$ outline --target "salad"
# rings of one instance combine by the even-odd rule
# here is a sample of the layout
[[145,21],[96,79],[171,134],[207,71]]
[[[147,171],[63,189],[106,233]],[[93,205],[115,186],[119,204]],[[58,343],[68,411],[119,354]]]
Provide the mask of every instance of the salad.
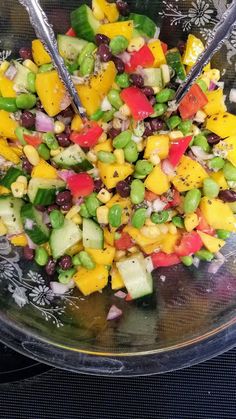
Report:
[[[22,247],[25,259],[34,261],[47,272],[52,290],[56,293],[63,293],[76,286],[84,296],[111,287],[120,298],[137,299],[153,292],[153,279],[151,273],[156,268],[183,264],[193,270],[202,261],[210,262],[208,272],[215,273],[225,260],[220,251],[232,233],[236,230],[236,116],[227,112],[219,70],[208,66],[177,107],[174,100],[176,91],[204,49],[202,41],[190,33],[185,44],[172,48],[160,40],[158,28],[149,17],[130,12],[128,4],[122,0],[112,3],[102,0],[93,0],[91,8],[84,4],[71,13],[71,29],[65,34],[58,35],[58,47],[70,73],[88,117],[86,122],[73,111],[70,99],[42,43],[37,39],[33,40],[32,47],[20,49],[20,59],[2,62],[0,66],[0,236],[6,235],[13,245]],[[119,316],[121,312],[113,306],[109,319]]]

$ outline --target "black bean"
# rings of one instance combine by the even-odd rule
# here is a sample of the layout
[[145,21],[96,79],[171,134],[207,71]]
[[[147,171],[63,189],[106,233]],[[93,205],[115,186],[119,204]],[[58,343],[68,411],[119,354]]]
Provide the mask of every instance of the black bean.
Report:
[[63,132],[63,133],[57,135],[56,137],[58,142],[61,147],[66,147],[70,146],[71,142],[70,139],[70,135],[66,134],[68,133]]
[[64,110],[60,112],[60,114],[63,118],[67,118],[71,117],[71,119],[74,115],[74,112],[72,108],[73,107],[69,107]]
[[71,268],[72,266],[72,260],[71,256],[67,255],[65,255],[61,257],[59,261],[59,265],[63,270],[67,270]]
[[236,202],[236,191],[235,191],[228,189],[229,190],[224,190],[219,192],[219,197],[222,201],[232,203],[232,202]]
[[36,103],[36,108],[37,110],[45,112],[44,111],[44,109],[40,100],[38,99]]
[[151,136],[153,132],[152,128],[151,127],[150,122],[145,122],[145,130],[143,136],[146,137]]
[[181,55],[183,55],[185,51],[186,47],[186,43],[184,41],[180,40],[177,45],[177,49],[178,48]]
[[57,203],[60,207],[61,206],[65,204],[73,202],[72,201],[72,196],[70,191],[62,191],[64,192],[59,192],[56,197],[56,205]]
[[32,59],[32,52],[31,48],[27,47],[23,47],[19,50],[19,54],[20,56],[23,60]]
[[94,182],[94,191],[98,193],[103,187],[103,183],[101,179],[95,179]]
[[62,205],[60,206],[62,207],[60,207],[62,211],[68,212],[72,207],[73,206],[72,202],[67,202],[69,203],[66,203]]
[[56,270],[56,262],[51,256],[48,261],[46,267],[45,265],[45,270],[47,274],[47,275],[51,276],[55,274]]
[[113,139],[121,133],[121,129],[119,129],[111,128],[108,132],[108,134],[107,132],[109,138],[113,140]]
[[222,139],[222,138],[217,135],[213,133],[211,135],[210,133],[207,137],[207,140],[210,145],[215,145],[219,143]]
[[53,205],[48,206],[47,210],[49,214],[54,210],[58,210],[61,208],[57,205],[55,204],[51,204]]
[[158,118],[154,118],[150,120],[150,125],[152,132],[154,132],[158,131],[163,130],[164,126],[164,122],[160,119]]
[[31,174],[31,173],[33,169],[33,167],[29,161],[26,157],[23,157],[22,160],[22,168],[27,174]]
[[36,119],[35,115],[34,115],[29,111],[26,110],[22,113],[21,118],[21,125],[25,128],[32,128],[35,124]]
[[141,89],[143,94],[144,94],[148,97],[152,96],[154,95],[154,91],[152,87],[145,86],[147,87],[144,87]]
[[129,6],[126,1],[121,0],[117,0],[116,4],[117,6],[117,8],[119,12],[122,16],[128,16],[130,12],[130,10]]
[[156,104],[156,100],[155,96],[153,96],[149,98],[149,101],[152,107],[153,106]]
[[134,86],[139,87],[137,88],[142,88],[144,85],[144,81],[143,77],[139,74],[131,74],[130,76],[130,80]]
[[130,184],[126,181],[121,181],[117,183],[116,188],[117,193],[123,198],[129,197],[130,195]]
[[110,41],[110,38],[105,35],[101,34],[97,34],[95,37],[95,42],[97,46],[99,46],[103,44],[109,45]]
[[116,67],[118,74],[120,74],[124,73],[125,69],[125,65],[123,61],[118,57],[113,56],[112,59],[112,60],[114,63]]
[[98,48],[97,53],[99,56],[102,62],[107,62],[111,60],[112,56],[111,50],[107,44],[101,44]]
[[34,259],[34,251],[35,250],[31,249],[28,245],[23,248],[23,253],[24,259],[30,261]]

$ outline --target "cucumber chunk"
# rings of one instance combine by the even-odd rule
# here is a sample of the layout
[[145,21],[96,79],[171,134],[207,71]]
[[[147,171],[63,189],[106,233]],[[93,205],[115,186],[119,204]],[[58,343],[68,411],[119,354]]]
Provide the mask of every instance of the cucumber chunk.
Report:
[[60,180],[53,180],[41,178],[32,178],[29,183],[28,188],[28,194],[30,202],[34,204],[35,205],[50,205],[54,203],[55,201],[56,193],[64,189],[65,189],[65,182],[64,182]]
[[11,184],[16,181],[19,176],[23,175],[23,174],[22,170],[19,169],[14,167],[10,167],[4,177],[1,179],[0,184],[6,188],[10,189],[11,188]]
[[16,92],[20,92],[25,93],[26,90],[28,90],[28,76],[30,72],[30,70],[26,67],[21,64],[17,61],[14,61],[13,63],[16,68],[17,72],[13,82],[14,82],[14,90],[15,88]]
[[79,145],[75,144],[74,144],[63,150],[62,152],[52,159],[60,168],[68,169],[72,169],[77,172],[89,170],[93,168],[93,165],[86,159],[86,155]]
[[2,196],[0,198],[0,216],[8,231],[8,234],[13,235],[15,235],[22,234],[24,230],[20,215],[20,211],[23,204],[23,200],[19,199],[9,196],[6,197]]
[[147,16],[134,13],[131,13],[128,18],[128,20],[133,20],[136,33],[137,33],[142,36],[146,36],[150,38],[153,38],[156,32],[157,28],[157,27],[153,20],[151,19]]
[[158,87],[163,88],[162,76],[161,69],[159,68],[147,68],[149,69],[144,69],[142,70],[144,81],[145,86]]
[[93,220],[84,218],[83,221],[83,244],[85,248],[103,249],[104,243],[104,236],[102,228],[95,222]]
[[50,240],[50,244],[52,252],[53,257],[56,259],[62,256],[66,253],[68,249],[77,243],[82,239],[82,233],[78,225],[77,225],[73,222],[70,220],[65,219],[64,224],[60,229],[54,229],[51,234]]
[[186,78],[186,72],[184,66],[182,62],[182,58],[180,53],[176,48],[169,50],[166,55],[167,64],[175,71],[177,78],[178,78],[182,81],[184,81]]
[[80,53],[84,47],[87,43],[87,41],[73,37],[59,34],[57,37],[58,47],[60,55],[68,62],[72,63],[76,61]]
[[101,24],[100,23],[94,16],[91,9],[85,4],[84,4],[71,13],[71,21],[72,27],[76,33],[78,37],[88,41],[93,42],[98,29]]
[[[43,217],[42,213],[35,209],[33,205],[30,203],[26,203],[28,204],[23,205],[21,209],[21,218],[24,225],[24,229],[26,233],[35,244],[40,245],[47,242],[49,238],[49,230],[43,221]],[[32,226],[28,227],[31,221]]]

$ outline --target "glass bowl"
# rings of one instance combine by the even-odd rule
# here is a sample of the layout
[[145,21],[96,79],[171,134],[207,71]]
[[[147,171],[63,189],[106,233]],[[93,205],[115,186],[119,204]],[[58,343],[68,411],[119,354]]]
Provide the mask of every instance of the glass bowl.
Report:
[[[126,303],[117,299],[109,289],[86,298],[75,292],[58,297],[54,296],[48,287],[49,279],[36,265],[24,261],[21,257],[21,250],[11,247],[4,237],[0,237],[0,328],[2,341],[25,355],[55,366],[73,371],[101,375],[139,375],[165,372],[191,365],[209,358],[234,346],[236,339],[235,315],[236,311],[236,242],[234,236],[223,250],[226,260],[224,265],[215,276],[208,273],[209,264],[201,263],[198,269],[185,267],[180,265],[167,269],[160,269],[154,273],[155,293],[151,296],[134,302]],[[226,7],[226,0],[156,1],[130,1],[131,10],[149,15],[153,19],[161,26],[161,39],[172,46],[186,39],[188,33],[193,33],[205,40],[210,33],[212,27],[220,18]],[[2,0],[0,7],[0,60],[6,59],[10,55],[17,57],[19,48],[28,45],[35,36],[25,12],[16,0]],[[83,3],[76,0],[52,0],[41,2],[56,32],[65,33],[69,26],[69,12]],[[236,31],[214,59],[216,67],[222,70],[226,94],[235,86],[236,40]],[[108,310],[113,302],[123,310],[123,315],[120,320],[107,322],[106,318]],[[235,105],[229,104],[229,110],[236,114]]]

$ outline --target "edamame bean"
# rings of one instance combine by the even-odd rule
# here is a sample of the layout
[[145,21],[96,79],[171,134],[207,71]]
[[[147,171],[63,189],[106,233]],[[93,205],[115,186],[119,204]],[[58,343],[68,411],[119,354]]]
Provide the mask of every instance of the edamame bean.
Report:
[[0,110],[4,110],[8,112],[13,112],[13,113],[18,111],[18,108],[16,103],[16,99],[14,98],[0,97]]
[[136,136],[141,137],[142,137],[145,131],[145,125],[143,121],[139,121],[136,126],[137,127],[133,127],[133,131]]
[[115,109],[111,109],[113,110],[106,111],[103,116],[102,118],[103,122],[110,122],[113,118],[115,111]]
[[143,202],[144,201],[145,193],[145,187],[144,183],[140,180],[138,179],[136,179],[132,181],[131,186],[130,198],[132,203],[136,205],[137,205]]
[[191,129],[192,125],[192,121],[188,120],[184,121],[180,121],[182,122],[178,125],[178,129],[185,135],[189,133]]
[[69,269],[65,271],[60,271],[59,276],[58,274],[58,279],[60,283],[65,284],[65,285],[69,283],[76,272],[76,269],[74,268],[70,268],[72,269]]
[[209,153],[211,149],[208,143],[207,139],[204,135],[200,134],[198,135],[194,138],[194,140],[193,145],[196,146],[201,147],[201,149],[207,153]]
[[88,211],[91,216],[95,217],[96,215],[97,208],[101,205],[101,203],[97,198],[95,193],[90,194],[85,200],[85,204]]
[[236,167],[231,164],[231,163],[227,161],[225,164],[224,168],[223,169],[224,174],[225,178],[229,181],[236,181]]
[[49,64],[44,64],[39,67],[39,71],[37,72],[42,73],[43,73],[52,71],[54,67],[52,63],[47,63]]
[[133,227],[137,228],[138,229],[142,228],[144,226],[146,218],[146,214],[147,212],[146,208],[138,208],[140,209],[136,210],[132,217],[131,224],[132,222]]
[[100,109],[98,109],[95,113],[91,115],[90,119],[96,121],[98,121],[103,118],[104,114],[104,112]]
[[171,116],[167,121],[167,124],[170,130],[174,130],[181,122],[181,118],[177,115],[175,115]]
[[196,256],[201,260],[209,262],[214,258],[214,255],[212,253],[205,249],[201,249],[201,250],[195,253],[195,257]]
[[80,67],[80,72],[82,76],[86,76],[90,75],[94,71],[95,61],[94,57],[92,55],[88,55],[83,61]]
[[132,136],[132,132],[128,130],[122,132],[113,139],[113,144],[114,148],[118,149],[122,149],[126,147],[126,146],[131,140]]
[[114,108],[118,110],[124,104],[121,98],[120,99],[120,94],[118,90],[112,88],[108,94],[108,99],[111,104]]
[[27,77],[27,81],[28,89],[31,93],[35,93],[36,92],[36,88],[35,84],[36,80],[36,74],[32,72],[31,72],[29,73],[28,73]]
[[168,221],[169,217],[169,212],[165,210],[164,210],[160,212],[156,212],[152,213],[151,217],[151,221],[156,224],[162,224]]
[[230,237],[230,232],[226,230],[220,229],[219,229],[217,231],[216,230],[217,236],[219,239],[226,240]]
[[45,248],[41,247],[37,247],[35,250],[35,258],[34,258],[36,263],[40,266],[45,266],[47,264],[49,257],[49,256]]
[[135,171],[133,174],[133,177],[136,179],[141,179],[141,180],[145,179],[146,175],[143,175]]
[[181,260],[184,265],[188,267],[192,265],[193,263],[193,258],[190,256],[184,256],[186,257],[182,257]]
[[187,192],[184,199],[184,211],[186,214],[194,212],[197,209],[201,199],[201,193],[199,189],[198,189],[195,188]]
[[85,251],[81,251],[79,254],[80,261],[82,266],[89,270],[90,270],[94,269],[96,265],[95,263],[89,254]]
[[19,109],[32,109],[36,104],[36,96],[32,94],[27,94],[23,93],[16,97],[16,105],[18,108]]
[[198,80],[196,81],[198,82],[196,82],[204,93],[207,92],[208,88],[207,84],[203,81],[205,80],[200,79]]
[[184,228],[184,219],[183,221],[182,217],[178,216],[174,216],[172,219],[172,223],[178,228]]
[[175,91],[171,89],[167,88],[165,88],[159,92],[156,96],[156,101],[159,103],[165,103],[173,99],[175,95]]
[[106,151],[99,151],[97,154],[97,156],[98,160],[104,163],[112,164],[113,163],[116,161],[116,158],[114,154],[110,152]]
[[79,213],[81,217],[85,218],[89,218],[91,217],[89,212],[85,204],[86,203],[82,203],[80,207],[80,209]]
[[26,135],[30,135],[31,137],[32,133],[32,132],[23,127],[19,126],[15,129],[15,133],[17,138],[21,144],[21,145],[25,145],[27,144],[24,138],[25,133]]
[[152,172],[153,168],[153,164],[150,162],[146,160],[138,160],[135,166],[135,170],[138,174],[146,176]]
[[218,196],[220,189],[219,185],[212,179],[210,178],[208,178],[204,180],[203,185],[203,190],[204,196],[206,196],[210,198],[215,198]]
[[40,156],[41,157],[45,160],[49,160],[50,158],[50,152],[47,146],[45,145],[47,144],[42,143],[38,146],[37,150]]
[[62,227],[64,223],[64,217],[61,211],[54,209],[56,210],[51,211],[49,216],[51,224],[53,229],[58,229]]
[[81,266],[81,263],[79,253],[75,255],[72,257],[72,262],[74,266]]
[[154,114],[150,116],[153,117],[157,117],[163,115],[167,110],[167,105],[166,105],[163,103],[156,103],[158,104],[154,105]]
[[67,64],[67,66],[66,66],[69,72],[69,73],[73,75],[73,74],[78,68],[78,63],[76,62],[71,64]]
[[122,88],[126,88],[130,86],[129,75],[126,73],[121,73],[123,74],[118,74],[115,79],[116,83]]
[[59,147],[59,145],[57,140],[54,134],[50,132],[43,134],[43,140],[44,142],[50,150],[57,150]]
[[223,168],[225,164],[225,160],[223,158],[219,157],[215,157],[211,160],[210,160],[209,164],[209,168],[215,171],[219,171],[219,170],[223,169]]
[[90,55],[95,51],[96,47],[96,45],[92,43],[88,43],[82,50],[79,56],[78,61],[79,66],[81,66],[82,63],[86,57]]
[[108,217],[109,223],[112,227],[116,227],[116,228],[120,226],[121,225],[122,215],[122,207],[118,204],[114,204],[109,210]]
[[121,53],[125,51],[127,48],[129,44],[129,41],[123,35],[119,35],[115,37],[110,41],[110,46],[112,53],[112,54],[116,55]]
[[137,145],[134,141],[130,141],[125,147],[124,149],[124,153],[125,159],[126,161],[131,163],[137,161],[139,155]]

